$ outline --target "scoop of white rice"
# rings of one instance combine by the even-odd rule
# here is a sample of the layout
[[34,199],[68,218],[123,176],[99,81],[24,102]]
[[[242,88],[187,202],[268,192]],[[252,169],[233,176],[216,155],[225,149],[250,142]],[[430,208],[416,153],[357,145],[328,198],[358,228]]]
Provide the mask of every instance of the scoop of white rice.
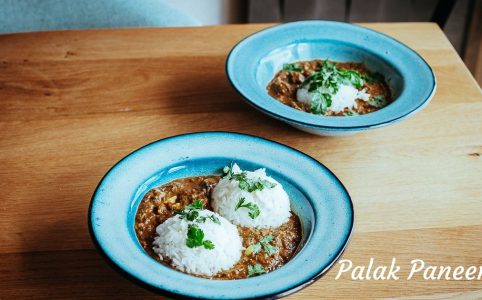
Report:
[[[174,266],[179,270],[193,274],[211,276],[219,272],[230,268],[239,261],[243,249],[241,238],[236,227],[224,218],[215,213],[208,210],[202,210],[198,212],[200,217],[209,217],[213,215],[219,219],[220,225],[207,218],[204,222],[189,221],[177,215],[170,218],[156,228],[157,236],[153,243],[153,249],[161,258],[166,257],[171,259]],[[188,229],[189,224],[195,224],[204,232],[204,240],[210,240],[214,245],[214,249],[207,249],[202,246],[191,248],[186,245]]]
[[[288,196],[281,184],[274,179],[266,175],[265,169],[259,169],[253,172],[245,171],[247,178],[255,180],[259,179],[268,181],[276,185],[273,187],[266,187],[261,190],[257,190],[249,192],[240,188],[237,180],[224,177],[215,187],[212,194],[212,206],[215,212],[216,212],[233,223],[240,226],[262,228],[277,227],[288,221],[290,214],[290,201]],[[244,204],[254,203],[259,209],[260,213],[257,217],[253,218],[249,215],[250,210],[244,207],[236,208],[241,198],[244,198]],[[235,163],[232,168],[232,174],[238,174],[243,172]]]

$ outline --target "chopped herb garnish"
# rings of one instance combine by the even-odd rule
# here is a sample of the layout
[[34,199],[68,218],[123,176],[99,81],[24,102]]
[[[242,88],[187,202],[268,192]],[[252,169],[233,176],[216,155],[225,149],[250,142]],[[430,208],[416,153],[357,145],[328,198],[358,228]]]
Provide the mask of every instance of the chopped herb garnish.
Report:
[[267,273],[263,266],[258,263],[254,265],[248,265],[248,277],[251,277],[261,275]]
[[225,166],[223,169],[224,177],[229,178],[227,179],[231,179],[233,175],[233,169],[234,163],[231,163],[230,166]]
[[353,111],[346,111],[348,112],[343,112],[343,115],[346,116],[354,116],[358,115],[358,113]]
[[270,244],[269,243],[273,240],[273,236],[269,235],[268,235],[264,237],[260,240],[260,241],[252,245],[248,246],[248,247],[245,252],[246,255],[250,255],[252,253],[259,253],[261,249],[262,248],[267,255],[271,255],[275,254],[278,250],[278,248]]
[[373,106],[378,107],[378,108],[383,107],[387,105],[387,99],[382,95],[377,95],[368,101],[368,105],[369,104]]
[[250,203],[245,203],[246,199],[243,197],[241,198],[240,198],[235,208],[235,211],[239,209],[240,208],[246,208],[250,211],[248,213],[251,218],[254,219],[259,216],[260,212],[258,205],[254,203],[248,202]]
[[214,244],[209,240],[204,240],[204,232],[195,224],[189,224],[188,227],[187,237],[186,241],[186,245],[191,248],[197,247],[204,246],[205,249],[210,249],[208,250],[214,249]]
[[269,235],[267,235],[261,239],[259,243],[261,244],[266,254],[271,255],[275,254],[278,250],[278,248],[268,243],[271,242],[273,240],[273,236]]
[[283,70],[288,71],[301,72],[302,70],[300,66],[296,63],[291,63],[293,64],[284,64],[283,66]]
[[180,219],[186,219],[189,221],[195,221],[198,223],[203,223],[208,219],[219,225],[221,224],[219,219],[217,216],[213,215],[207,216],[199,216],[199,211],[203,209],[204,208],[204,204],[203,202],[199,200],[195,200],[190,204],[185,206],[183,210],[175,211],[176,214],[180,215]]
[[212,215],[208,217],[204,216],[201,216],[196,219],[196,222],[200,223],[204,223],[208,219],[217,224],[220,225],[221,223],[219,219],[219,218],[214,215]]
[[354,70],[340,69],[337,75],[341,77],[342,84],[343,83],[347,84],[351,84],[354,86],[359,89],[363,87],[364,82],[361,75],[358,71]]
[[[186,219],[190,221],[194,221],[199,215],[199,212],[194,210],[190,211],[188,211],[185,215]],[[182,217],[183,216],[179,217],[182,218]]]
[[191,209],[196,209],[200,210],[204,208],[204,204],[203,202],[199,200],[196,200],[191,203],[192,204],[186,205],[184,209],[193,210]]
[[315,114],[325,114],[328,109],[331,105],[332,103],[332,99],[330,94],[326,93],[313,92],[312,102],[310,106],[311,111]]
[[251,253],[255,253],[255,254],[260,252],[261,248],[261,244],[259,242],[254,244],[253,244],[247,247],[245,253],[247,256],[251,254]]
[[278,252],[278,247],[269,244],[273,239],[273,235],[268,235],[264,237],[261,240],[255,244],[248,246],[248,247],[244,253],[249,256],[252,253],[259,253],[260,250],[261,252],[261,247],[263,248],[265,253],[269,255],[272,255]]
[[238,187],[246,191],[251,192],[258,190],[262,191],[265,187],[270,188],[274,188],[277,184],[264,179],[258,178],[248,178],[247,172],[233,173],[232,169],[234,168],[232,163],[230,167],[226,166],[223,170],[225,177],[230,180],[234,180],[238,181]]
[[208,240],[204,240],[206,241],[203,241],[203,245],[206,249],[211,250],[215,248],[214,243],[213,245],[212,241]]
[[199,215],[199,210],[202,210],[204,206],[203,202],[199,200],[194,200],[191,204],[187,205],[183,209],[179,211],[175,211],[175,213],[180,215],[180,219],[184,219],[185,218],[190,221],[194,221]]
[[352,85],[358,89],[362,88],[364,81],[361,74],[357,70],[338,69],[334,63],[325,60],[321,65],[320,69],[307,78],[301,85],[300,88],[308,86],[308,90],[312,95],[312,102],[310,108],[314,114],[325,114],[332,103],[332,95],[336,94],[342,84],[347,85]]

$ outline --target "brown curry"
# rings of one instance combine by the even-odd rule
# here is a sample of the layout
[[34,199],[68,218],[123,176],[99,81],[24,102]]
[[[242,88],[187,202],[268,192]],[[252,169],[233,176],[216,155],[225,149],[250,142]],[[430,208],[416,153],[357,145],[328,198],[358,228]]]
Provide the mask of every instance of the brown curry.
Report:
[[[199,176],[177,179],[167,184],[150,190],[144,197],[139,206],[135,221],[135,229],[139,242],[148,254],[161,263],[174,269],[168,259],[162,260],[152,249],[153,242],[156,234],[156,227],[175,214],[179,210],[196,200],[202,201],[206,209],[212,210],[210,203],[212,190],[220,180],[220,176]],[[231,269],[223,271],[211,277],[192,275],[206,278],[227,280],[248,278],[248,266],[258,264],[262,265],[265,270],[269,272],[281,267],[293,257],[297,251],[301,241],[301,224],[299,218],[292,213],[289,221],[277,228],[260,229],[237,226],[245,248],[257,243],[264,237],[271,235],[274,239],[269,243],[279,249],[273,254],[269,255],[263,251],[247,254],[244,250],[240,260]]]
[[[389,87],[381,74],[371,72],[365,67],[363,63],[324,61],[318,59],[309,61],[299,61],[292,64],[285,64],[284,68],[278,72],[275,76],[269,83],[267,87],[268,94],[282,103],[298,110],[328,116],[345,116],[366,114],[380,109],[392,102],[391,92]],[[340,112],[335,112],[328,109],[322,113],[313,111],[313,109],[309,104],[297,100],[297,90],[302,87],[304,82],[317,72],[319,73],[326,62],[335,66],[337,70],[348,71],[354,71],[363,81],[363,85],[357,90],[363,90],[370,95],[370,100],[366,101],[359,99],[355,100],[357,105],[352,109],[346,108]]]

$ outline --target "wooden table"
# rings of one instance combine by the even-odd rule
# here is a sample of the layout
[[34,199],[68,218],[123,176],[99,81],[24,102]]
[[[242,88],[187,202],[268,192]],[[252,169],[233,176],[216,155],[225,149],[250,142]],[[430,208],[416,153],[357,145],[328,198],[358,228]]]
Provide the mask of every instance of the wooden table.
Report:
[[[287,144],[311,155],[325,164],[343,181],[353,198],[356,216],[355,232],[344,256],[355,264],[368,264],[369,257],[374,257],[377,263],[389,264],[393,256],[403,268],[399,275],[406,279],[410,260],[418,258],[435,265],[482,265],[482,92],[437,25],[426,23],[395,24],[364,24],[399,39],[420,53],[434,69],[438,80],[438,90],[431,104],[423,111],[402,123],[348,137],[318,137],[301,132],[263,115],[245,104],[228,83],[224,71],[225,55],[238,40],[268,25],[241,25],[194,28],[75,31],[5,35],[0,37],[0,245],[0,298],[151,298],[157,297],[121,277],[106,264],[94,249],[87,228],[87,211],[92,193],[104,173],[116,162],[134,149],[152,141],[172,135],[202,130],[224,130],[254,134]],[[482,299],[482,281],[424,281],[419,275],[411,280],[369,281],[353,281],[346,275],[334,281],[339,268],[338,264],[324,278],[290,298],[294,299],[410,297],[417,299],[435,298]]]

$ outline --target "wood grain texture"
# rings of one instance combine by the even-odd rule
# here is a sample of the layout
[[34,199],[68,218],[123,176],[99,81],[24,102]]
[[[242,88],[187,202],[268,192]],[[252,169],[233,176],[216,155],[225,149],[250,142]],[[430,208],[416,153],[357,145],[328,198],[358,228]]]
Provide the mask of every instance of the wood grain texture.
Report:
[[[0,299],[35,298],[154,298],[152,294],[127,281],[111,269],[94,250],[87,231],[87,211],[91,196],[99,180],[114,163],[133,150],[154,140],[181,133],[206,130],[225,130],[254,134],[288,144],[320,160],[342,180],[353,198],[356,216],[355,233],[344,257],[358,264],[367,264],[370,257],[387,264],[395,256],[400,264],[408,266],[411,259],[419,258],[436,265],[482,265],[482,92],[437,25],[425,23],[363,24],[391,35],[418,51],[434,69],[438,82],[438,90],[431,104],[422,112],[399,124],[347,137],[318,137],[300,132],[282,123],[266,117],[246,105],[230,86],[224,74],[224,64],[227,53],[237,41],[267,25],[236,25],[215,27],[77,31],[4,35],[0,37],[0,184],[2,191],[0,206]],[[349,298],[482,299],[482,281],[425,281],[420,278],[395,281],[352,281],[347,275],[335,281],[338,265],[322,279],[294,295],[292,299]]]

